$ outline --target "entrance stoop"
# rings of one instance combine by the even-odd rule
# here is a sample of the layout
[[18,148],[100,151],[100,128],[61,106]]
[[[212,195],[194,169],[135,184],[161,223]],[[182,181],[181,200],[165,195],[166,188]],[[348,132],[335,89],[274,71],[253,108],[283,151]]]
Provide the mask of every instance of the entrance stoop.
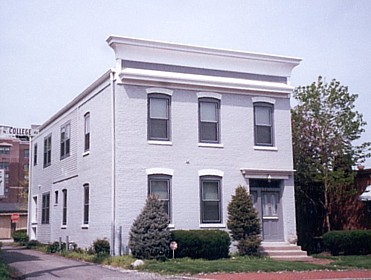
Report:
[[303,261],[310,262],[313,258],[307,255],[307,252],[302,250],[301,246],[293,245],[288,243],[282,242],[262,242],[261,247],[260,245],[259,251],[262,256],[268,256],[273,259],[279,260],[296,261]]

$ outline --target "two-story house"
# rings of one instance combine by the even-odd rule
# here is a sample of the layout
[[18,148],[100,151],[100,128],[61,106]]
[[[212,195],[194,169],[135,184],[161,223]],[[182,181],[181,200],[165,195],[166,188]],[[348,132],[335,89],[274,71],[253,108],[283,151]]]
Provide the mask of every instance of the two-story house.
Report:
[[96,238],[109,238],[114,255],[127,245],[131,225],[143,207],[148,194],[155,193],[163,201],[171,222],[170,229],[214,229],[227,230],[227,207],[238,184],[246,186],[252,195],[260,216],[263,242],[296,243],[296,231],[290,109],[290,95],[293,89],[289,82],[292,69],[299,64],[300,59],[287,57],[209,48],[112,36],[106,40],[115,53],[116,67],[105,73],[90,86],[40,127],[39,135],[32,140],[32,159],[29,200],[29,237],[45,243],[68,237],[80,247],[89,247]]

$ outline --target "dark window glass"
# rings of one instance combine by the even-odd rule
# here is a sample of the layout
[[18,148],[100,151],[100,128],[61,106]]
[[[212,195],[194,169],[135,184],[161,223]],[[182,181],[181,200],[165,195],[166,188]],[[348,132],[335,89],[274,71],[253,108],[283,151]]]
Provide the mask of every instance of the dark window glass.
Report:
[[50,135],[45,138],[44,139],[44,162],[43,164],[45,168],[51,164],[51,158],[52,140],[52,136]]
[[90,113],[86,113],[84,117],[84,150],[85,152],[90,150]]
[[266,103],[254,103],[254,119],[255,141],[255,145],[262,146],[273,146],[273,105]]
[[149,177],[149,194],[153,194],[158,196],[158,197],[163,203],[164,211],[168,214],[169,220],[171,216],[170,209],[170,190],[171,178],[170,176],[162,175],[152,175],[150,176]]
[[43,194],[42,199],[42,224],[49,224],[49,218],[50,212],[49,214],[50,206],[50,193],[45,193],[47,194]]
[[221,183],[221,179],[218,177],[201,177],[201,223],[221,223]]
[[67,225],[67,190],[64,190],[62,191],[63,195],[63,206],[62,225]]
[[199,141],[209,143],[219,143],[219,129],[220,131],[219,113],[220,101],[215,99],[210,99],[204,98],[199,100]]
[[70,141],[71,127],[69,123],[61,127],[60,142],[60,158],[63,159],[69,156],[70,154]]
[[37,164],[38,159],[37,157],[38,147],[36,142],[34,145],[34,149],[33,162],[34,166],[38,165]]
[[89,185],[85,184],[87,185],[84,185],[84,211],[83,215],[84,219],[83,223],[85,224],[89,224]]
[[155,94],[150,94],[148,100],[148,140],[170,140],[170,97],[165,95]]

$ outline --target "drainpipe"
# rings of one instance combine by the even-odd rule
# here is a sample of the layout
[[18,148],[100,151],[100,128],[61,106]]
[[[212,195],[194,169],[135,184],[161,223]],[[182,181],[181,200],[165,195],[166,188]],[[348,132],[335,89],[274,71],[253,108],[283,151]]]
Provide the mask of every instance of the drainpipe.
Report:
[[111,170],[112,170],[111,177],[112,181],[111,200],[112,209],[111,216],[111,255],[114,256],[115,254],[115,248],[116,244],[115,240],[116,236],[116,198],[115,200],[116,192],[116,144],[115,121],[115,72],[112,68],[110,75],[110,79],[112,99],[112,121],[111,134],[112,142],[111,146],[112,160],[111,165],[112,163]]

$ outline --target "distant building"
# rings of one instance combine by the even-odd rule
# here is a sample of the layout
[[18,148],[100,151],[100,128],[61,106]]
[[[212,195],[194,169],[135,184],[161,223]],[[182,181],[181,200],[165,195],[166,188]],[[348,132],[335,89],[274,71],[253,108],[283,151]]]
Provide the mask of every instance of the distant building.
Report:
[[34,131],[30,129],[25,129],[15,128],[8,126],[0,126],[0,239],[7,239],[11,238],[11,233],[17,229],[27,229],[27,199],[29,175],[29,139]]
[[292,69],[299,64],[300,59],[286,57],[166,43],[113,36],[106,41],[116,54],[116,68],[105,73],[83,92],[43,124],[38,135],[32,141],[31,180],[29,198],[29,233],[31,238],[46,243],[68,238],[80,247],[89,247],[96,238],[108,238],[114,255],[127,246],[131,224],[143,208],[147,195],[153,193],[159,195],[170,218],[170,229],[217,229],[227,231],[227,207],[238,184],[245,185],[252,194],[262,225],[263,241],[289,245],[296,242],[296,230],[290,110],[290,95],[294,88],[288,83]]

